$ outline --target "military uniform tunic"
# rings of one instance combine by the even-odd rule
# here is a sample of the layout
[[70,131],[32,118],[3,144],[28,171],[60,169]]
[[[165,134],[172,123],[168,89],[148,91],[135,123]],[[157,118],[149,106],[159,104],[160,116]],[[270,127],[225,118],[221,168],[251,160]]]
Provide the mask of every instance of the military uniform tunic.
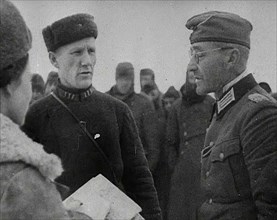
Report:
[[204,148],[202,154],[201,186],[205,199],[198,213],[198,219],[205,220],[220,219],[224,220],[233,219],[237,220],[268,219],[277,219],[277,103],[265,91],[258,86],[251,73],[249,74],[229,89],[217,103],[212,121],[207,131]]

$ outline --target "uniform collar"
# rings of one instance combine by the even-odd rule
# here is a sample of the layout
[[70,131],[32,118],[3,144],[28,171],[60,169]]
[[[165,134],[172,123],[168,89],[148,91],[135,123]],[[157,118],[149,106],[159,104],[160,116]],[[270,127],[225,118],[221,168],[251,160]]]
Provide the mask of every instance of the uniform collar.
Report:
[[247,69],[237,77],[223,87],[223,93],[224,93],[231,87],[238,82],[243,78],[249,74],[248,70]]
[[57,95],[62,98],[74,101],[81,101],[86,98],[92,95],[92,94],[95,89],[92,85],[85,89],[76,89],[68,88],[64,86],[60,83],[59,83],[55,91],[53,92]]
[[216,113],[217,119],[221,118],[234,104],[240,100],[243,96],[257,85],[257,83],[254,78],[252,74],[248,74],[247,76],[243,77],[229,88],[215,104],[213,114]]

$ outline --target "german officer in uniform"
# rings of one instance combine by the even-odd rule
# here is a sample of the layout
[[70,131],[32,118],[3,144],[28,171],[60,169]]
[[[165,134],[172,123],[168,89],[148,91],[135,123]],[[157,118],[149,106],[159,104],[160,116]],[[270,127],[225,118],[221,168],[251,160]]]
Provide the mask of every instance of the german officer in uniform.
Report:
[[224,12],[211,11],[194,16],[187,21],[186,27],[193,31],[190,36],[191,47],[190,52],[191,56],[189,70],[194,72],[197,86],[197,94],[202,95],[214,92],[217,101],[215,105],[212,120],[207,132],[201,158],[202,167],[201,172],[201,185],[203,192],[204,200],[198,212],[198,219],[220,219],[224,220],[231,219],[276,219],[277,214],[277,102],[257,84],[252,74],[247,71],[247,64],[250,48],[250,33],[252,29],[251,23],[238,15]]

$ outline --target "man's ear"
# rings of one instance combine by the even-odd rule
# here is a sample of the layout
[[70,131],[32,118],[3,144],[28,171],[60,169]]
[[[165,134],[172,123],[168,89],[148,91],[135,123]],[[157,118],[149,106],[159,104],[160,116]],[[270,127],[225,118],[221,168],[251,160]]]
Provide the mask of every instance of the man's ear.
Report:
[[57,59],[57,56],[54,52],[50,51],[49,54],[49,59],[53,66],[57,68],[58,70],[59,66]]
[[14,92],[17,88],[19,84],[18,80],[20,80],[18,79],[16,80],[12,80],[8,85],[3,88],[1,88],[1,93],[7,98],[11,97],[12,96]]
[[236,65],[239,61],[240,59],[240,51],[236,48],[234,48],[227,52],[228,54],[228,59],[227,63],[232,66]]

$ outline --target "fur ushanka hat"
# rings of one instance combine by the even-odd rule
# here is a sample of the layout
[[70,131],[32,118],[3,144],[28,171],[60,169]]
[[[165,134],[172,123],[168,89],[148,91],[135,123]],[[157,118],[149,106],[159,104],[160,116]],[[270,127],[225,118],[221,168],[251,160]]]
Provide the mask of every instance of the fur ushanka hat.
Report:
[[90,14],[80,13],[63,18],[44,28],[42,32],[45,43],[48,51],[54,52],[56,50],[60,47],[65,45],[88,37],[92,37],[97,38],[98,32],[96,24],[94,21],[94,17]]
[[31,33],[26,24],[23,18],[18,10],[14,5],[14,4],[7,0],[0,0],[0,71],[19,60],[27,55],[32,45],[32,40]]

